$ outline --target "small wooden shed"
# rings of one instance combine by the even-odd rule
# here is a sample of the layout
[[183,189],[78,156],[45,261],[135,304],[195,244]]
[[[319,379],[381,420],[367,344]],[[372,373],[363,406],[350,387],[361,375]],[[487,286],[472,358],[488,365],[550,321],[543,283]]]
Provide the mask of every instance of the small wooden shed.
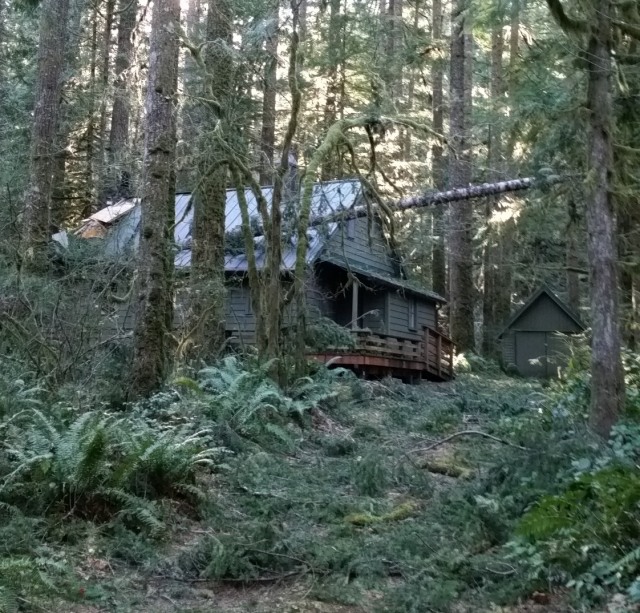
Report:
[[561,335],[577,334],[584,331],[585,327],[576,314],[546,286],[541,286],[511,318],[498,338],[501,342],[503,366],[510,370],[516,370],[521,376],[546,378],[556,376],[560,367],[566,365],[568,357],[568,350],[566,341]]

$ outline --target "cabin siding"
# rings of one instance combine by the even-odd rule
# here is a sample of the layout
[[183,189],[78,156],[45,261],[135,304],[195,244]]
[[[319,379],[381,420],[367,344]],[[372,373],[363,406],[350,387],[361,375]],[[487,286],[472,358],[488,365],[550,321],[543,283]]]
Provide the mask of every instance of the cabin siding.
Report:
[[315,317],[319,316],[323,317],[334,318],[335,310],[334,302],[329,299],[330,291],[327,287],[325,287],[315,274],[310,274],[305,286],[306,301],[310,317]]
[[234,343],[244,346],[255,345],[256,341],[256,319],[251,304],[250,291],[247,284],[230,286],[227,291],[225,314],[227,335],[234,339]]
[[[418,340],[422,339],[424,335],[424,327],[429,327],[436,330],[437,324],[436,305],[421,298],[406,294],[401,294],[397,292],[390,292],[388,295],[389,309],[389,334],[395,336],[411,339]],[[410,302],[415,300],[416,304],[416,324],[414,329],[409,329],[409,316]]]
[[506,369],[512,369],[516,367],[515,342],[515,338],[513,332],[507,332],[503,337],[501,341],[502,349],[502,355],[503,367]]
[[[341,223],[328,240],[324,252],[319,259],[343,263],[347,261],[349,266],[355,269],[380,273],[394,277],[398,277],[399,269],[398,263],[393,258],[387,241],[384,236],[380,222],[376,220],[371,223],[371,236],[369,232],[369,224],[366,218],[359,218],[345,223]],[[351,231],[348,229],[351,222]]]

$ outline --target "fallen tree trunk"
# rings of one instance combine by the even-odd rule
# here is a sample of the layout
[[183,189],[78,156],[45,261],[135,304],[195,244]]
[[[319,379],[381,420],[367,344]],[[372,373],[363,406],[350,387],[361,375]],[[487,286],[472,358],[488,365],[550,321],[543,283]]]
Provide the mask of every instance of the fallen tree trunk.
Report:
[[547,185],[559,182],[564,179],[559,177],[549,180],[541,181],[529,176],[528,178],[516,179],[491,183],[485,183],[456,188],[440,192],[427,193],[403,198],[392,204],[393,211],[400,211],[415,208],[421,208],[458,201],[479,198],[528,189],[535,186]]
[[[416,208],[424,208],[464,200],[481,198],[538,187],[550,186],[568,180],[563,176],[553,176],[545,179],[539,179],[532,177],[471,185],[464,187],[450,189],[445,191],[427,192],[419,195],[402,198],[385,206],[385,213],[388,214]],[[366,217],[369,212],[369,207],[360,206],[339,214],[340,219],[349,219]]]

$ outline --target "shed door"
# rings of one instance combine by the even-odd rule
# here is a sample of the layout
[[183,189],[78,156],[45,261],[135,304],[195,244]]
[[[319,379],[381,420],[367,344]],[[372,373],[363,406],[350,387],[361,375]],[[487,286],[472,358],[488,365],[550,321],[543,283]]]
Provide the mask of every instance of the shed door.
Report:
[[547,377],[547,362],[546,358],[547,352],[546,332],[516,332],[515,339],[516,365],[521,375],[533,377]]

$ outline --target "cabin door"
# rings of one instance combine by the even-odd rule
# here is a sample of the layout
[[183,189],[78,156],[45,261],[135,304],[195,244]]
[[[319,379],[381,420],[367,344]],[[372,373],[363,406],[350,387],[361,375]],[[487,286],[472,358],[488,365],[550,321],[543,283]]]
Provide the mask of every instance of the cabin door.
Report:
[[545,332],[516,332],[515,337],[516,365],[521,375],[531,377],[537,377],[542,378],[548,376],[547,369],[547,341]]

